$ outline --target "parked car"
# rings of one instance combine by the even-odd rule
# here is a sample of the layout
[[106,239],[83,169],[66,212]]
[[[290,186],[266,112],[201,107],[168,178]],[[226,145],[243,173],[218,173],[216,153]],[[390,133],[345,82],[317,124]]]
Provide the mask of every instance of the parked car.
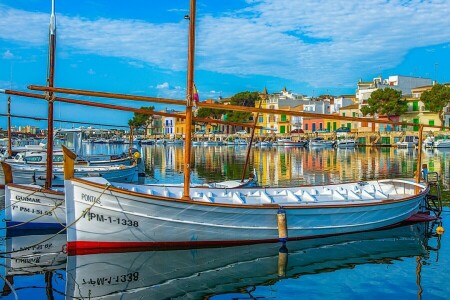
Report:
[[291,133],[304,133],[304,130],[302,129],[295,129],[290,132]]
[[336,132],[349,132],[351,131],[350,128],[346,127],[343,127],[336,129],[335,133]]
[[243,130],[240,130],[235,133],[237,134],[247,134],[247,131]]
[[201,130],[194,132],[194,136],[195,135],[205,134],[205,130]]

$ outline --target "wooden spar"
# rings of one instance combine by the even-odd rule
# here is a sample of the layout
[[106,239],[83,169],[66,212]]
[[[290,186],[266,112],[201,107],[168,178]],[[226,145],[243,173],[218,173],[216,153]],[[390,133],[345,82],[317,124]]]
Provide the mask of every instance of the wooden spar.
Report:
[[[413,126],[417,126],[418,124],[406,122],[396,122],[388,120],[384,120],[359,117],[351,117],[336,115],[315,113],[284,110],[249,107],[243,106],[227,105],[212,103],[200,102],[196,105],[200,107],[224,110],[248,112],[259,112],[259,113],[296,116],[307,118],[312,118],[340,120],[345,120],[355,122],[361,122],[385,124]],[[43,91],[63,92],[69,94],[95,96],[99,92],[77,90],[61,88],[50,88],[48,87],[31,85],[27,87],[32,90]],[[143,101],[148,102],[165,103],[158,101],[159,98],[144,97],[142,96],[134,96],[119,94],[110,94],[116,96],[111,98],[127,100]],[[167,100],[174,105],[186,105],[185,101],[179,100]],[[442,126],[428,125],[424,124],[425,127],[429,128],[450,129],[450,127]],[[131,99],[136,97],[145,98],[146,100]],[[7,94],[11,92],[10,90],[4,90],[3,92]],[[155,101],[150,100],[155,99]]]
[[4,175],[4,184],[6,185],[13,182],[13,178],[11,166],[7,163],[5,162],[1,162],[2,167]]
[[64,161],[63,165],[64,169],[64,180],[68,180],[74,177],[74,167],[76,156],[76,155],[65,146],[61,144],[62,148],[64,157]]
[[[73,124],[85,124],[90,125],[101,126],[116,127],[129,128],[129,126],[110,124],[99,123],[83,122],[67,120],[54,119],[54,122],[68,123]],[[29,116],[17,115],[11,114],[10,117],[13,118],[18,118],[29,119],[37,121],[45,121],[49,119],[47,118],[33,117]],[[1,114],[0,112],[0,116],[8,116],[8,114]]]
[[[255,127],[252,127],[251,135],[249,143],[247,149],[246,158],[245,162],[241,179],[242,184],[243,183],[245,179],[245,175],[246,171],[249,161],[250,153],[254,137],[255,129]],[[255,116],[254,123],[254,124],[256,127],[257,120],[259,116],[259,115],[258,111]],[[261,104],[260,102],[260,106],[261,108]]]
[[187,79],[186,112],[186,117],[185,121],[186,127],[185,142],[184,173],[184,184],[183,199],[190,199],[190,175],[191,149],[191,145],[192,110],[193,95],[194,77],[194,65],[195,43],[195,28],[196,6],[196,0],[191,0],[190,3],[189,29],[188,46],[188,62]]
[[138,101],[145,102],[158,103],[176,105],[184,106],[187,103],[183,100],[176,100],[164,98],[160,98],[144,96],[129,95],[125,94],[120,94],[104,92],[100,92],[83,90],[62,88],[46,87],[42,86],[30,85],[27,89],[39,91],[44,91],[56,93],[69,94],[106,98]]
[[[418,137],[419,135],[418,148],[418,157],[416,175],[416,182],[419,183],[420,183],[421,176],[422,162],[422,148],[423,136],[422,138],[423,132],[423,125],[420,125],[419,130]],[[425,180],[427,179],[425,178],[424,178]]]
[[[157,115],[169,117],[173,117],[182,119],[186,119],[186,116],[179,114],[168,113],[128,107],[109,104],[91,102],[87,101],[60,97],[54,97],[54,101],[73,104],[89,106],[118,110],[131,112],[152,115]],[[214,123],[219,124],[238,126],[252,128],[254,124],[248,123],[239,123],[212,119],[193,117],[192,120],[196,122]],[[45,95],[42,95],[18,91],[12,90],[2,90],[6,94],[20,96],[24,97],[41,99],[45,99]],[[262,126],[257,126],[254,128],[263,129],[265,128]],[[93,124],[91,123],[80,123],[83,124]],[[40,118],[33,118],[38,120]]]
[[8,115],[7,126],[8,144],[8,157],[11,157],[12,155],[12,147],[11,142],[12,144],[11,129],[11,112],[10,114],[11,108],[11,98],[12,97],[8,96],[7,105],[7,117]]
[[[54,125],[53,121],[54,109],[54,100],[53,98],[54,94],[51,90],[48,93],[48,111],[47,146],[47,155],[46,168],[45,189],[50,189],[52,185],[53,167],[52,169],[53,153],[53,131]],[[49,63],[48,84],[49,88],[54,86],[55,55],[56,33],[56,21],[54,11],[55,5],[54,0],[52,2],[52,10],[50,19],[49,32]]]

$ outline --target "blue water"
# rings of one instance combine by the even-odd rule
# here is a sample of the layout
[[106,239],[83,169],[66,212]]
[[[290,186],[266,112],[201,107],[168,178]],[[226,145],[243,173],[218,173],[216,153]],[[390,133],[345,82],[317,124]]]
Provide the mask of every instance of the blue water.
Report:
[[[269,244],[209,249],[193,249],[88,255],[67,257],[64,252],[65,236],[46,231],[34,236],[22,234],[8,238],[4,229],[0,230],[0,252],[17,251],[31,245],[36,245],[30,250],[0,255],[1,299],[62,299],[103,297],[107,299],[355,299],[450,299],[450,293],[450,238],[448,232],[438,236],[434,231],[439,224],[446,228],[450,222],[450,207],[446,205],[440,223],[422,223],[384,230],[287,243],[286,249],[280,249],[281,244]],[[417,153],[411,152],[356,150],[351,152],[325,151],[317,153],[305,150],[268,149],[252,151],[251,167],[257,169],[261,178],[266,184],[279,185],[307,183],[313,180],[333,182],[360,178],[405,176],[413,170]],[[235,179],[239,169],[245,159],[245,149],[205,149],[195,150],[203,155],[196,162],[193,172],[195,180],[209,182],[218,178]],[[181,177],[183,156],[182,147],[144,148],[150,181],[171,181]],[[436,171],[447,181],[449,158],[447,153],[427,153],[423,159]],[[124,148],[116,147],[111,152],[120,153]],[[37,242],[48,239],[43,245]],[[6,280],[11,283],[12,289],[6,284]],[[102,152],[102,148],[94,151]]]

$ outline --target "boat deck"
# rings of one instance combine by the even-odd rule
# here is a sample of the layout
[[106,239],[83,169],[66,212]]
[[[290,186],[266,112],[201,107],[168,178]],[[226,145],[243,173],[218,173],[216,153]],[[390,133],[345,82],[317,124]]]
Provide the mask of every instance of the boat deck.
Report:
[[[388,200],[395,200],[410,197],[417,194],[414,187],[419,186],[422,191],[425,187],[406,180],[380,180],[347,184],[316,186],[309,186],[290,188],[221,188],[191,187],[190,192],[191,200],[199,202],[246,205],[269,205],[273,204],[292,205],[306,205],[310,204],[321,205],[339,204],[365,202],[380,202]],[[183,198],[183,187],[170,185],[141,185],[115,184],[115,186],[124,189],[143,194],[181,199]]]

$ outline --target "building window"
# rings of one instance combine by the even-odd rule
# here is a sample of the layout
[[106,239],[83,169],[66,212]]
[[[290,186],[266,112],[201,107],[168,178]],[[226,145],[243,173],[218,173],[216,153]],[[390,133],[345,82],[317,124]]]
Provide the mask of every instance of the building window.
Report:
[[284,122],[287,120],[286,115],[281,115],[281,121]]
[[413,111],[419,111],[419,102],[417,101],[413,101]]
[[263,116],[259,116],[259,123],[263,123],[264,121],[264,117]]

